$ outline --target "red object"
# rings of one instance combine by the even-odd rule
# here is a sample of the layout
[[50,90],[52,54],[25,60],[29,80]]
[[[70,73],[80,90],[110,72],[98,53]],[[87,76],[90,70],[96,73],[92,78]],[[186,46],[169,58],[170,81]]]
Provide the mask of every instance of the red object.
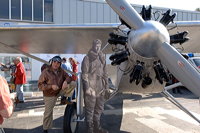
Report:
[[26,74],[24,66],[22,63],[22,62],[18,63],[16,66],[15,79],[15,84],[25,84],[26,82]]
[[120,6],[120,9],[124,11],[126,9],[122,6]]
[[[77,73],[78,71],[78,65],[74,63],[73,62],[72,67],[73,72]],[[72,80],[75,81],[77,80],[77,76],[73,74],[72,76]]]
[[180,67],[184,67],[185,66],[184,63],[178,60],[177,63]]

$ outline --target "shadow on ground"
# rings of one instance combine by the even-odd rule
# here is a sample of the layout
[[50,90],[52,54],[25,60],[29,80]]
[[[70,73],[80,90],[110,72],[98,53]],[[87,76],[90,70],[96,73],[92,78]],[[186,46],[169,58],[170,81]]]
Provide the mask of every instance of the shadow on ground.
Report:
[[[42,124],[41,126],[33,128],[34,129],[21,129],[19,128],[20,129],[8,128],[4,128],[5,133],[43,133],[43,131]],[[48,131],[50,132],[48,133],[63,133],[63,128],[62,130],[63,124],[63,117],[58,117],[60,118],[55,119],[53,123],[54,123],[54,125],[52,129]]]

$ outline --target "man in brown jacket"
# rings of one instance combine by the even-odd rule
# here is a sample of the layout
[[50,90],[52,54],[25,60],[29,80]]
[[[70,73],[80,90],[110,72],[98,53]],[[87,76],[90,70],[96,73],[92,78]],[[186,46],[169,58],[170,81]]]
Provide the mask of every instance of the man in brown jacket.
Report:
[[104,96],[106,91],[107,88],[108,90],[108,81],[106,67],[106,62],[104,54],[101,51],[101,40],[97,39],[93,41],[93,45],[91,49],[85,57],[84,57],[81,68],[82,72],[83,89],[84,93],[85,112],[86,118],[86,122],[88,133],[108,133],[108,131],[107,131],[100,126],[100,117],[103,111],[104,107],[105,100]]
[[44,100],[45,106],[45,110],[43,120],[43,129],[44,133],[48,133],[48,128],[49,130],[52,126],[53,120],[53,109],[60,92],[64,90],[63,89],[68,87],[68,85],[71,81],[72,80],[66,72],[62,69],[61,68],[61,64],[62,60],[60,56],[56,56],[52,58],[50,63],[50,67],[48,67],[43,71],[42,72],[39,78],[38,85],[39,89],[43,91]]

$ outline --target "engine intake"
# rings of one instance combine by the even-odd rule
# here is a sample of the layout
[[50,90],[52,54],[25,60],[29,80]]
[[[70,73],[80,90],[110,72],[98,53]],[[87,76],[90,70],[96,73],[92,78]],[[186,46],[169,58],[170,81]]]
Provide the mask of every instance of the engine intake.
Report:
[[174,44],[179,43],[181,45],[183,43],[184,43],[189,40],[189,37],[185,37],[189,34],[188,33],[187,31],[183,31],[185,32],[178,33],[170,36],[170,44]]
[[142,74],[144,67],[144,62],[141,62],[137,60],[136,65],[135,65],[133,70],[130,75],[130,82],[131,84],[134,80],[137,86],[140,82],[142,78]]
[[148,76],[150,75],[146,75],[143,79],[142,82],[141,86],[143,87],[141,88],[145,88],[152,83],[152,79]]
[[109,40],[108,38],[108,43],[111,44],[118,45],[116,44],[126,45],[127,41],[128,41],[128,37],[124,37],[124,36],[117,35],[112,32],[112,33],[109,34],[110,38]]
[[169,13],[170,15],[171,10],[170,9],[168,10],[164,13],[162,19],[161,17],[160,23],[161,23],[165,26],[167,26],[170,22],[174,22],[173,21],[176,16],[176,13],[174,13],[174,14],[170,16]]
[[154,63],[154,70],[156,74],[156,79],[161,83],[159,84],[163,84],[163,80],[164,81],[168,82],[169,80],[169,76],[167,72],[165,70],[160,61],[157,62],[156,60]]
[[112,65],[119,65],[123,62],[129,59],[128,58],[128,57],[130,54],[128,50],[126,50],[119,53],[116,53],[112,55],[111,55],[109,59],[112,61],[111,64]]
[[143,19],[146,20],[151,20],[151,11],[152,9],[151,4],[147,10],[143,4],[142,10],[140,14],[141,14]]

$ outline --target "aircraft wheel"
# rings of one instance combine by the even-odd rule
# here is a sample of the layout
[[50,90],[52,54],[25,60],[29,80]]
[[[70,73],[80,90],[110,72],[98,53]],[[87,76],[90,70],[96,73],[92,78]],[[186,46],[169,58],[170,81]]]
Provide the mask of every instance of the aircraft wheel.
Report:
[[78,122],[73,120],[77,119],[76,108],[76,103],[74,103],[72,104],[67,105],[65,109],[64,118],[63,127],[64,133],[75,133],[77,129],[78,125]]

